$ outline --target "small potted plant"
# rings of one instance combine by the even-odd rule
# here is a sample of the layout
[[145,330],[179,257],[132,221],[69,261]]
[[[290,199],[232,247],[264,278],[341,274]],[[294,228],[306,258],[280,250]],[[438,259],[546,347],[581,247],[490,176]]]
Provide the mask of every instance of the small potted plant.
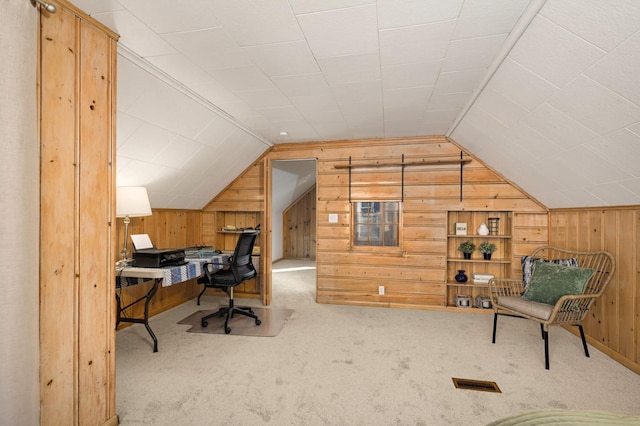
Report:
[[467,240],[459,245],[458,250],[462,252],[465,259],[470,259],[473,252],[476,248],[475,244],[469,240]]
[[485,260],[490,260],[491,258],[492,253],[496,251],[496,247],[495,244],[491,243],[485,241],[480,244],[478,248],[479,250],[483,255]]

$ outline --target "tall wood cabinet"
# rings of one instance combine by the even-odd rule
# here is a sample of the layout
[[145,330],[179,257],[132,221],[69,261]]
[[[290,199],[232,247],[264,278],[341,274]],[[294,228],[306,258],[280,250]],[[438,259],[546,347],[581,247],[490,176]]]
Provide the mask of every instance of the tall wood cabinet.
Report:
[[117,36],[68,3],[56,2],[57,14],[42,13],[40,19],[38,80],[41,154],[40,309],[40,376],[41,424],[90,425],[117,424],[115,405],[115,313],[114,293],[115,219],[114,210],[116,54]]
[[[512,262],[512,211],[449,211],[447,215],[447,283],[447,306],[457,307],[456,296],[470,296],[469,308],[475,309],[477,296],[488,296],[488,283],[474,283],[474,274],[492,275],[498,278],[507,278],[511,276]],[[491,256],[491,260],[485,260],[483,254],[478,251],[479,245],[484,242],[496,245],[496,250]],[[460,244],[467,241],[471,242],[477,247],[469,259],[464,259],[463,254],[459,249]],[[489,226],[490,220],[497,224],[491,235],[479,235],[478,228],[483,224]],[[458,283],[454,277],[462,270],[468,279],[466,283]],[[467,233],[456,232],[456,224],[464,224]]]

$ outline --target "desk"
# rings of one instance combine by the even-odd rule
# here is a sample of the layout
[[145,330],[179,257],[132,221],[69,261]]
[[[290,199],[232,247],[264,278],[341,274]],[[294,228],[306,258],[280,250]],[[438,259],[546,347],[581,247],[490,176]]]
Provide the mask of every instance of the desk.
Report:
[[[149,303],[157,292],[160,284],[164,287],[166,287],[193,279],[203,275],[202,268],[203,263],[208,262],[213,263],[214,269],[222,269],[228,262],[229,255],[225,254],[222,254],[211,257],[203,258],[187,258],[188,263],[184,265],[171,267],[159,268],[124,267],[116,268],[116,288],[119,289],[138,284],[142,282],[153,280],[153,285],[146,294],[123,307],[121,303],[120,295],[116,292],[117,311],[116,324],[116,330],[121,322],[144,324],[154,343],[154,352],[158,352],[158,341],[148,322],[149,316]],[[143,318],[130,318],[123,315],[124,311],[133,306],[144,301],[144,314]]]

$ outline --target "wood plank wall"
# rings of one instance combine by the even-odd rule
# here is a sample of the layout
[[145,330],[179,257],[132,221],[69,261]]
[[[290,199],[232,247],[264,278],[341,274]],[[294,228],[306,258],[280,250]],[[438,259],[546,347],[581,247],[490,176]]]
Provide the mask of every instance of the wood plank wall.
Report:
[[596,302],[584,324],[584,328],[590,343],[639,374],[640,368],[640,205],[629,207],[588,209],[554,209],[550,211],[550,241],[552,245],[573,250],[587,251],[602,250],[610,252],[616,260],[616,272],[601,299]]
[[290,205],[283,213],[283,230],[282,234],[283,244],[283,257],[293,259],[303,259],[316,260],[316,186],[314,186]]
[[116,46],[117,36],[66,2],[61,1],[55,14],[40,15],[39,64],[41,169],[40,302],[40,424],[90,425],[117,424],[115,401],[115,292],[114,273],[115,230],[112,225],[115,218],[115,142]]
[[[403,199],[403,246],[401,251],[393,250],[384,252],[358,249],[350,246],[351,210],[349,199],[349,171],[334,167],[347,165],[350,157],[353,164],[388,163],[399,163],[404,153],[405,162],[414,162],[460,158],[461,147],[444,137],[345,141],[322,143],[276,145],[268,155],[271,160],[283,160],[317,158],[317,301],[323,303],[338,303],[393,307],[432,308],[445,308],[446,294],[446,260],[447,210],[509,210],[515,212],[512,272],[517,275],[520,270],[518,255],[529,253],[536,246],[547,241],[547,213],[545,208],[474,158],[463,170],[463,201],[459,200],[460,166],[442,166],[406,168],[404,175],[404,195],[402,185],[402,171],[399,167],[383,168],[354,169],[351,178],[351,199],[367,201]],[[338,214],[338,223],[328,223],[329,213]],[[378,295],[378,285],[386,286],[386,295]]]
[[[203,209],[202,216],[203,225],[202,236],[204,244],[215,246],[217,250],[228,251],[233,251],[238,238],[238,234],[222,232],[222,228],[229,225],[239,228],[253,228],[264,223],[264,193],[263,172],[264,168],[263,161],[257,161],[244,172],[217,197],[213,200]],[[235,293],[236,297],[259,298],[263,281],[263,277],[260,274],[257,278],[246,281],[243,285],[236,287]],[[258,258],[257,270],[262,271],[262,258]],[[259,234],[255,244],[260,247],[263,241]]]

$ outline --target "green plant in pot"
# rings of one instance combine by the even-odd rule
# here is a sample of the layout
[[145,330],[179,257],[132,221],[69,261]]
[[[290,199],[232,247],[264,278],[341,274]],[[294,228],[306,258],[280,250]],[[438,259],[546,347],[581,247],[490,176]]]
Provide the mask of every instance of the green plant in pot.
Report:
[[492,253],[496,251],[496,247],[495,244],[491,243],[485,241],[480,244],[478,248],[479,250],[483,255],[485,260],[490,260],[491,258]]
[[458,250],[462,252],[465,259],[470,259],[473,252],[476,248],[475,244],[469,240],[467,240],[459,245]]

